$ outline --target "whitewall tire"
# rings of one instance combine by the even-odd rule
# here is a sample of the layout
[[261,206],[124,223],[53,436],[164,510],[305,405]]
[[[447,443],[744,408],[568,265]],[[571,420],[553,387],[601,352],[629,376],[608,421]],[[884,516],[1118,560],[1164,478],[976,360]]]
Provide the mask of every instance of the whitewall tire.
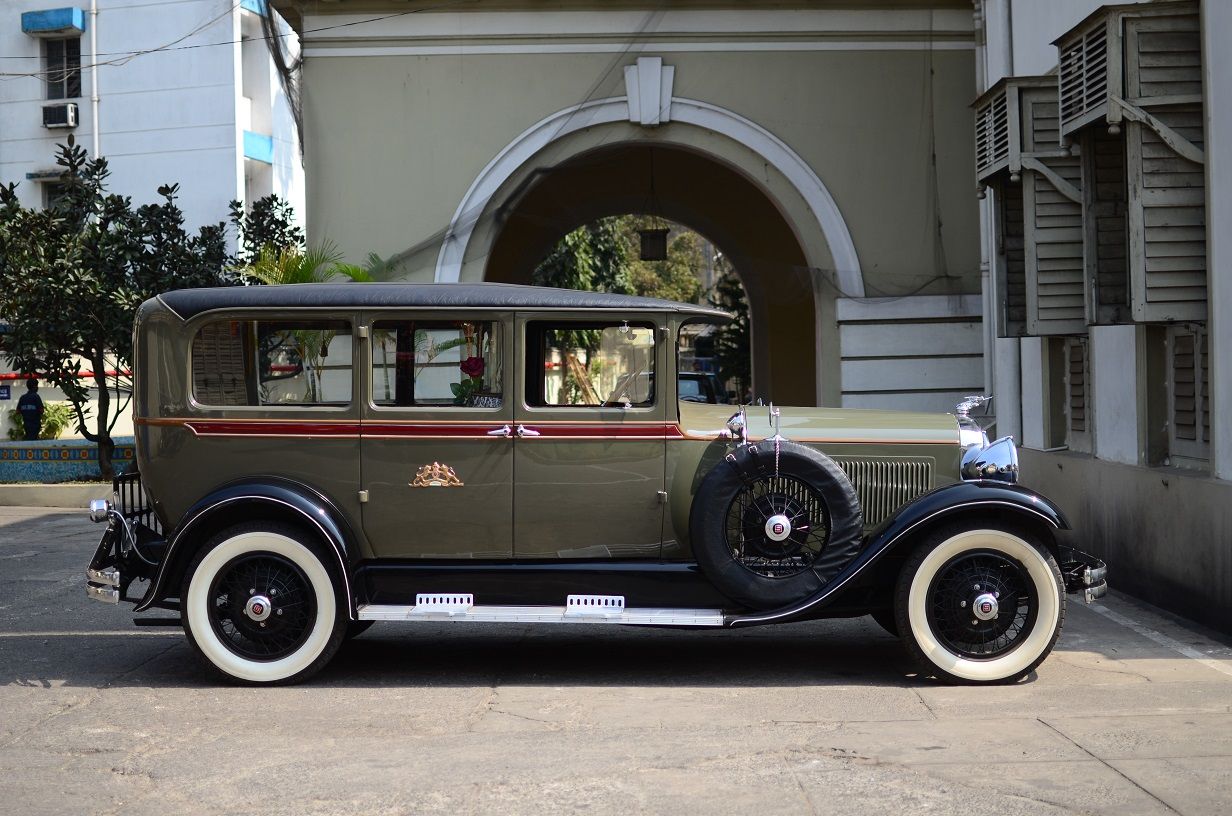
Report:
[[899,577],[895,600],[895,611],[901,640],[926,673],[951,682],[982,684],[1014,682],[1031,672],[1049,655],[1060,633],[1064,619],[1065,597],[1061,573],[1054,557],[1025,532],[986,527],[971,529],[948,527],[927,538],[909,557]]
[[293,527],[268,523],[255,523],[232,528],[215,537],[195,557],[186,572],[181,595],[181,621],[192,646],[207,663],[232,679],[255,684],[285,683],[305,679],[325,665],[339,647],[347,631],[348,616],[338,596],[331,575],[314,549],[301,541],[308,539]]

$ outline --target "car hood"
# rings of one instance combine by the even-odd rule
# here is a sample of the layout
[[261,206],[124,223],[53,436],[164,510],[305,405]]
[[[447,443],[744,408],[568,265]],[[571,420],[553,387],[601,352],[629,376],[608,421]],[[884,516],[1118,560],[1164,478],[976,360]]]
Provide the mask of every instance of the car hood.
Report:
[[[780,433],[786,438],[799,442],[960,444],[957,419],[952,414],[863,409],[848,409],[782,406],[780,410]],[[725,427],[727,419],[737,410],[737,406],[694,403],[680,401],[681,432],[687,437],[713,438]],[[770,436],[773,432],[769,422],[768,407],[751,405],[747,410],[749,437],[755,440]]]

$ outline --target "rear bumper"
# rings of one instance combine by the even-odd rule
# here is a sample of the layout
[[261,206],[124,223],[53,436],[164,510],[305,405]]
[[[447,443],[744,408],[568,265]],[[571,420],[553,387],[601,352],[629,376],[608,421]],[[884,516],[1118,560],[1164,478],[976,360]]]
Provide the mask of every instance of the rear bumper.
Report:
[[1089,554],[1073,548],[1063,548],[1061,552],[1062,559],[1061,568],[1067,594],[1082,594],[1086,603],[1090,603],[1106,595],[1108,588],[1106,579],[1107,573],[1107,566],[1104,561]]

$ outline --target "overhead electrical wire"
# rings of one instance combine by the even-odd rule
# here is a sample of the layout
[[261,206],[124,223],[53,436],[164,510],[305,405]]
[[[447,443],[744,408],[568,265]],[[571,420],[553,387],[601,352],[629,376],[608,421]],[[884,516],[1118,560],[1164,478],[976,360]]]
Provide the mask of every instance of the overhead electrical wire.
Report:
[[[101,60],[79,66],[76,70],[84,71],[99,67],[125,65],[134,58],[151,54],[233,45],[251,41],[263,41],[298,36],[294,31],[263,36],[184,45],[179,44],[227,16],[241,3],[237,0],[227,10],[196,27],[187,33],[166,44],[152,48],[118,52],[99,52],[98,56],[115,57],[108,60]],[[475,3],[480,0],[449,0],[447,2],[369,18],[304,30],[301,34],[309,34],[377,22],[429,11],[434,11],[463,4]],[[63,69],[26,72],[0,72],[0,81],[29,77],[40,78],[64,73]],[[0,59],[42,59],[41,55],[0,55]]]

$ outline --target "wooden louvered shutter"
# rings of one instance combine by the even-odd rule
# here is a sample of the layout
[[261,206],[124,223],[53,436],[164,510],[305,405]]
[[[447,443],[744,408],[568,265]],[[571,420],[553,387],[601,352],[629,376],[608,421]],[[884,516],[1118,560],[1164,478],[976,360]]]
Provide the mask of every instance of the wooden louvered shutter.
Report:
[[1060,148],[1058,110],[1055,88],[1021,88],[1020,92],[1023,130],[1022,186],[1024,219],[1024,250],[1027,332],[1034,335],[1070,334],[1084,332],[1086,323],[1081,192],[1081,160]]
[[1091,431],[1089,419],[1091,406],[1090,385],[1089,343],[1086,337],[1065,338],[1064,375],[1065,388],[1066,444],[1070,449],[1080,452],[1092,452]]
[[1205,328],[1197,325],[1177,325],[1168,328],[1167,343],[1169,402],[1169,448],[1174,460],[1206,460],[1209,455],[1209,368],[1207,357],[1209,347]]
[[1001,275],[998,291],[1000,297],[998,335],[1004,337],[1023,336],[1026,332],[1026,285],[1025,268],[1023,202],[1021,192],[1016,185],[1006,181],[995,185],[994,192],[997,214],[1000,263],[999,268]]
[[192,343],[192,373],[194,398],[200,403],[213,406],[238,406],[256,404],[249,398],[246,374],[245,334],[251,324],[246,321],[217,321],[203,325]]
[[1084,256],[1088,286],[1088,321],[1103,324],[1131,321],[1126,209],[1127,199],[1125,143],[1121,136],[1110,134],[1103,128],[1089,128],[1082,137],[1083,175]]
[[1205,320],[1207,316],[1205,202],[1204,145],[1203,130],[1201,44],[1197,14],[1125,20],[1125,47],[1126,90],[1129,101],[1145,113],[1147,121],[1125,121],[1125,132],[1129,186],[1128,228],[1130,257],[1134,262],[1132,278],[1133,317],[1143,321]]

